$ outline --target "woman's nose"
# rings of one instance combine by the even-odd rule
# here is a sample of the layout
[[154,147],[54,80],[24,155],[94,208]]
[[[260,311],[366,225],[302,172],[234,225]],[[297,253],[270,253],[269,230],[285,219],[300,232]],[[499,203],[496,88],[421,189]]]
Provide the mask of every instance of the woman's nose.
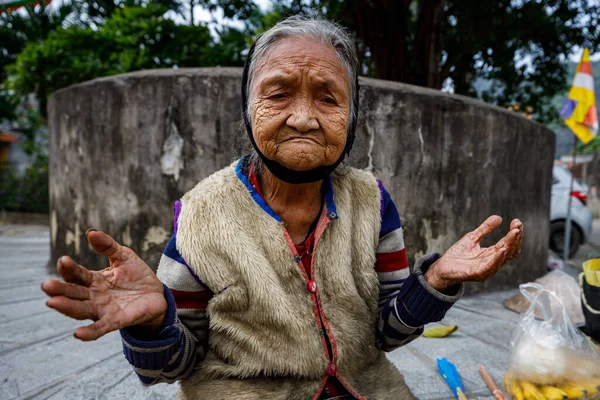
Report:
[[298,106],[294,108],[293,112],[287,120],[286,123],[289,127],[295,128],[298,132],[306,132],[319,129],[319,124],[314,111],[313,107],[305,104],[298,104]]

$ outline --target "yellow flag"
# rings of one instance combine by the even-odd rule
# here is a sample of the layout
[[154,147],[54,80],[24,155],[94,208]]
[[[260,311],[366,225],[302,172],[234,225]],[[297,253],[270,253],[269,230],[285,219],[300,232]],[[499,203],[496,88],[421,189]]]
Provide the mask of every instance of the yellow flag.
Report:
[[589,50],[586,46],[582,58],[577,67],[572,85],[568,97],[562,110],[561,115],[564,119],[565,123],[581,141],[585,144],[589,142],[597,135],[598,129],[598,123],[597,110],[595,101],[594,84]]

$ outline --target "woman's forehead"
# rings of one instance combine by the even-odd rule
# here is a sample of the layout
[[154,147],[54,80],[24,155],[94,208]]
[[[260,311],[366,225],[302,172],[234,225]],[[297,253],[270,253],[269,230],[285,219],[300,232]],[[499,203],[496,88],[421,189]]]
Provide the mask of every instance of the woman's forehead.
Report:
[[310,69],[303,71],[297,69],[273,68],[258,77],[257,84],[263,86],[287,86],[292,84],[296,84],[306,79],[309,83],[326,88],[338,88],[348,86],[348,80],[344,74],[336,74],[325,70],[317,69]]
[[317,39],[309,38],[298,39],[294,38],[286,38],[276,42],[273,46],[258,63],[255,73],[255,83],[260,84],[284,84],[296,79],[301,75],[308,75],[312,81],[327,86],[336,85],[349,85],[348,72],[341,61],[335,49],[327,46]]

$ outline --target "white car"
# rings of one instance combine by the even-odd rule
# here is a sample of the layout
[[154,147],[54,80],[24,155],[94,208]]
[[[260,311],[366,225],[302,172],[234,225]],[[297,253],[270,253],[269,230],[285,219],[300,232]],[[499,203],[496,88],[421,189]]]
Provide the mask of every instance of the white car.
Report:
[[562,257],[564,248],[566,224],[569,196],[572,196],[571,207],[571,218],[572,224],[569,257],[572,257],[577,251],[580,245],[586,241],[592,230],[592,214],[590,210],[587,206],[587,187],[575,180],[573,184],[573,191],[570,191],[571,178],[572,176],[570,172],[565,166],[555,165],[553,168],[553,181],[551,195],[550,220],[550,249]]

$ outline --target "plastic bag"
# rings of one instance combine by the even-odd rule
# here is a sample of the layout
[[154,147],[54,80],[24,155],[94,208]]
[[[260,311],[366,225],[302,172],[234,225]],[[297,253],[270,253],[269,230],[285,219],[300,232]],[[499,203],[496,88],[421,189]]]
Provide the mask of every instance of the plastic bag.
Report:
[[[561,270],[554,270],[535,280],[538,285],[530,285],[526,290],[534,296],[537,293],[539,285],[552,292],[558,297],[564,306],[571,321],[575,326],[584,325],[585,320],[582,308],[580,287],[577,281],[570,275]],[[524,296],[519,292],[505,301],[504,305],[509,309],[517,312],[523,314],[528,310],[531,305],[531,299]],[[560,307],[560,303],[555,298],[551,296],[550,301],[553,309]],[[535,316],[538,320],[543,318],[540,307],[535,309]]]
[[[597,348],[580,332],[576,329],[570,320],[563,304],[556,295],[539,284],[530,283],[519,286],[521,293],[531,301],[531,305],[518,325],[511,342],[511,351],[509,359],[509,367],[505,376],[506,389],[512,399],[558,400],[567,399],[600,399],[600,354]],[[526,289],[537,289],[535,295]],[[542,319],[536,319],[536,314],[541,315]]]

